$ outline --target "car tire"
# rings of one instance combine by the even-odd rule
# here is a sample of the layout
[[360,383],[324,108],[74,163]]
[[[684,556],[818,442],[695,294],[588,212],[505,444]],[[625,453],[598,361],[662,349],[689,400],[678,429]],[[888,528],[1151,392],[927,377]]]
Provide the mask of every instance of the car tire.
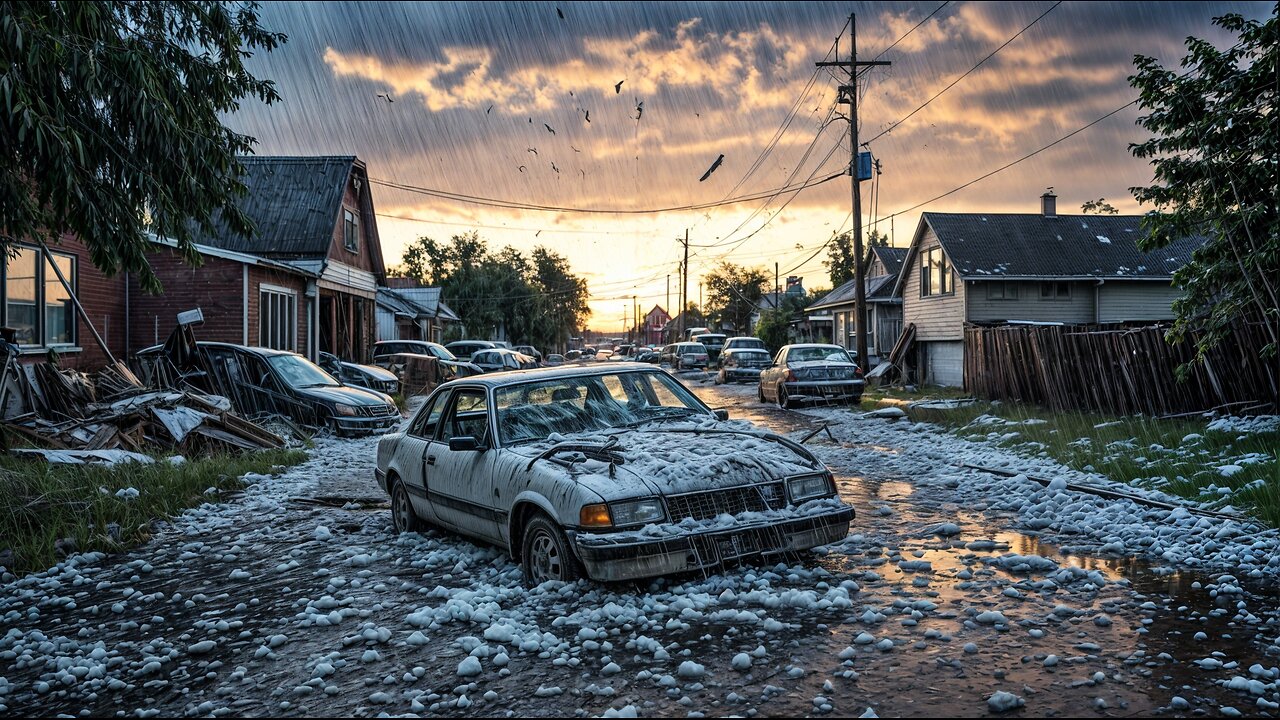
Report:
[[544,515],[538,514],[529,521],[524,531],[521,544],[521,553],[523,577],[526,585],[533,587],[550,580],[569,582],[582,578],[584,574],[563,532],[554,522]]
[[396,481],[392,487],[391,498],[391,510],[393,525],[398,535],[408,532],[421,533],[427,529],[427,525],[416,513],[403,482]]
[[757,391],[758,401],[762,404],[767,402],[764,391],[764,387],[763,383],[759,383]]
[[786,393],[785,385],[779,384],[776,393],[776,401],[779,408],[786,409],[792,409],[795,405],[795,401]]

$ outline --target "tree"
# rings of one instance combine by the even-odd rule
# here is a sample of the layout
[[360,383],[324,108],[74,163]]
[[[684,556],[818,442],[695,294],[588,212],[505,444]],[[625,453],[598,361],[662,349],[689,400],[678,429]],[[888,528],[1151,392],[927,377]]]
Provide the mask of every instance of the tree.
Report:
[[237,109],[241,100],[252,96],[268,104],[280,100],[272,82],[256,78],[243,66],[252,49],[272,50],[287,38],[260,27],[256,4],[189,1],[0,2],[0,243],[5,249],[22,237],[48,242],[71,232],[88,247],[93,264],[110,275],[122,270],[136,273],[145,290],[158,291],[161,285],[148,264],[148,230],[173,240],[189,264],[200,263],[192,236],[214,231],[213,218],[218,215],[233,232],[248,237],[254,225],[234,202],[246,192],[237,156],[250,152],[256,140],[225,128],[219,116]]
[[839,287],[853,279],[854,275],[854,254],[852,233],[846,232],[834,238],[827,249],[827,259],[822,262],[826,266],[833,287]]
[[757,310],[759,302],[772,279],[764,268],[748,268],[728,262],[720,262],[704,279],[708,295],[708,307],[710,314],[718,316],[733,327],[735,333],[745,333],[750,325],[750,318]]
[[1239,41],[1223,51],[1202,39],[1188,38],[1183,75],[1164,69],[1153,57],[1135,56],[1136,74],[1128,79],[1139,92],[1139,105],[1149,113],[1139,118],[1139,124],[1153,134],[1150,140],[1129,146],[1134,156],[1152,161],[1154,185],[1129,188],[1138,202],[1155,207],[1143,220],[1146,235],[1140,247],[1151,252],[1179,238],[1201,235],[1207,238],[1188,264],[1175,273],[1174,284],[1186,294],[1173,304],[1177,317],[1168,339],[1178,342],[1197,330],[1197,360],[1230,333],[1234,321],[1250,315],[1261,317],[1271,340],[1262,352],[1270,358],[1276,354],[1280,301],[1276,285],[1280,275],[1280,222],[1275,201],[1279,194],[1275,159],[1280,156],[1280,135],[1275,131],[1280,32],[1277,23],[1278,6],[1273,6],[1271,16],[1263,23],[1231,13],[1214,19],[1214,24],[1238,35]]
[[1087,201],[1081,205],[1081,210],[1082,214],[1088,214],[1092,213],[1099,214],[1108,214],[1113,215],[1118,214],[1118,210],[1103,198],[1096,200]]

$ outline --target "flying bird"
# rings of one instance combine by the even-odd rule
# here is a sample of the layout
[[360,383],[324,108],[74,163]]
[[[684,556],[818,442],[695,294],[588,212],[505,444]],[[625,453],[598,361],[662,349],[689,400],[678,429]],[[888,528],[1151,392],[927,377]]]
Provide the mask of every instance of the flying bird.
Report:
[[556,11],[560,19],[564,20],[566,19],[564,14],[561,9],[557,6]]
[[561,172],[560,171],[558,167],[556,166],[554,162],[551,162],[551,167],[557,174]]
[[527,148],[527,152],[537,155],[538,153],[536,149],[537,148]]
[[544,123],[544,127],[552,134],[554,135],[556,134],[555,130],[548,125],[548,124]]
[[571,150],[572,148],[574,152],[580,153],[582,151],[581,150],[571,145]]
[[492,105],[490,105],[486,110],[486,115],[490,114],[490,113],[494,106]]
[[720,154],[718,158],[716,159],[702,176],[698,182],[702,182],[708,179],[716,169],[720,166],[724,159],[724,155]]
[[589,110],[585,110],[585,119],[587,123],[591,122]]
[[377,97],[384,99],[390,103],[394,102],[394,98],[392,97],[391,93],[377,93]]
[[535,233],[535,237],[536,237],[540,236],[541,230],[540,230]]
[[644,105],[643,101],[639,101],[636,107],[637,113],[635,118],[638,122],[641,118],[644,110],[643,104]]
[[520,165],[519,167],[518,165],[518,170],[522,173],[526,171],[526,166],[522,165]]
[[625,81],[625,79],[615,84],[615,94],[620,94],[620,91],[621,87]]

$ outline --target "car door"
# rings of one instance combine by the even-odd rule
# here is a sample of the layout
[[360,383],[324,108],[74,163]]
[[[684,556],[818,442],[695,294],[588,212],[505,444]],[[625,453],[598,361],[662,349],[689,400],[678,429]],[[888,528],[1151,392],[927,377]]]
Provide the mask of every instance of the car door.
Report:
[[429,521],[440,522],[429,499],[429,489],[435,467],[427,464],[428,450],[434,440],[440,420],[452,393],[447,390],[437,394],[425,404],[413,418],[404,436],[396,446],[396,463],[402,475],[401,479],[405,486],[415,510],[420,517]]
[[[437,429],[436,439],[428,448],[426,473],[430,479],[429,494],[436,516],[445,523],[464,533],[501,543],[500,527],[505,524],[505,508],[498,509],[494,494],[493,464],[498,450],[493,448],[491,410],[486,390],[479,387],[462,387],[455,390]],[[480,450],[450,450],[449,445],[450,438],[473,437],[480,443]]]
[[773,365],[762,370],[760,377],[760,385],[763,395],[768,399],[776,400],[776,389],[778,381],[785,371],[785,363],[786,349],[784,348],[779,350],[773,361]]

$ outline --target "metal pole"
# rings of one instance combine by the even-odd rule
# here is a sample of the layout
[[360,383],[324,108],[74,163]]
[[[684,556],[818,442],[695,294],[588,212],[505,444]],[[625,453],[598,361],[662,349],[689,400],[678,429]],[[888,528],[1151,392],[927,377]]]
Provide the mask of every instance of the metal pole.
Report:
[[81,318],[112,365],[117,363],[115,358],[89,318],[81,304],[76,293],[72,288],[54,259],[46,244],[41,240],[40,246],[47,261],[53,269],[59,280],[70,297]]
[[849,99],[851,104],[850,125],[851,146],[852,150],[851,169],[855,266],[854,270],[855,288],[855,324],[857,363],[864,371],[868,368],[867,347],[867,340],[865,332],[866,314],[865,280],[864,273],[860,182],[858,168],[859,162],[857,91],[856,77],[857,73],[857,55],[856,14],[850,15],[851,42],[851,57],[849,71]]

